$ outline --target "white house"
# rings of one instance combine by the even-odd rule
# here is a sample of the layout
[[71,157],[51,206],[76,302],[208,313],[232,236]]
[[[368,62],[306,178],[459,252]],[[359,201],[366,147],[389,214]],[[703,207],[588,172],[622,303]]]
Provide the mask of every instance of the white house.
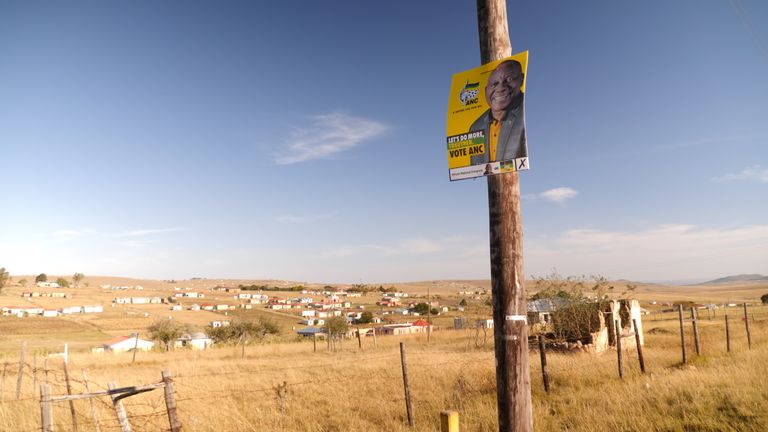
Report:
[[42,314],[43,317],[57,317],[59,314],[60,313],[56,310],[44,310]]
[[83,306],[82,311],[85,313],[102,313],[103,311],[103,306],[99,305],[85,305],[87,306]]
[[154,345],[154,342],[135,337],[136,336],[121,336],[105,342],[102,345],[104,351],[119,352],[127,352],[131,351],[135,348],[142,351],[147,351],[152,349]]
[[191,334],[185,334],[175,341],[174,346],[177,348],[189,347],[190,349],[197,350],[203,350],[209,347],[213,344],[213,340],[203,333],[198,332]]
[[82,311],[82,307],[80,306],[68,306],[70,307],[65,307],[60,310],[62,315],[72,314],[81,313]]

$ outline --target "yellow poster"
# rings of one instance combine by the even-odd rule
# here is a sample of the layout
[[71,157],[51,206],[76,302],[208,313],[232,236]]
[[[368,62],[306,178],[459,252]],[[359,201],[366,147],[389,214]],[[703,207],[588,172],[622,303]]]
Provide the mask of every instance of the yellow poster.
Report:
[[446,136],[449,175],[451,181],[529,169],[525,124],[524,105],[528,58],[528,51],[486,64],[480,67],[453,75],[448,105]]

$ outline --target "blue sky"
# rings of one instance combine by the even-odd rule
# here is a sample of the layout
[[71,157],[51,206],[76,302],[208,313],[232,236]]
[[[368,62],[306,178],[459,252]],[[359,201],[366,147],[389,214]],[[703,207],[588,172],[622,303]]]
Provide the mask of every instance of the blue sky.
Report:
[[[0,264],[13,273],[112,275],[154,278],[274,278],[318,282],[379,282],[490,277],[486,180],[449,181],[444,141],[446,109],[451,74],[480,65],[474,2],[442,1],[403,2],[335,1],[290,4],[238,1],[88,2],[3,1],[0,5],[0,185],[4,203],[0,218]],[[530,51],[525,102],[531,170],[521,174],[527,275],[594,274],[645,281],[706,279],[739,273],[768,273],[768,3],[750,0],[667,2],[508,2],[512,51]]]

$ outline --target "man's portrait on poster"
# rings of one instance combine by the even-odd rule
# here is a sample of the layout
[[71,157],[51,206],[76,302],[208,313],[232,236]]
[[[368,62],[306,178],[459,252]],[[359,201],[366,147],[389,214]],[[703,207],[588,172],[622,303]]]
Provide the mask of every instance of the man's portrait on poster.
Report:
[[471,156],[471,165],[476,165],[527,157],[527,148],[524,113],[524,94],[521,89],[524,82],[524,75],[521,64],[514,60],[508,60],[499,64],[491,73],[485,88],[485,98],[489,108],[477,119],[470,126],[469,132],[484,131],[486,139],[485,153]]

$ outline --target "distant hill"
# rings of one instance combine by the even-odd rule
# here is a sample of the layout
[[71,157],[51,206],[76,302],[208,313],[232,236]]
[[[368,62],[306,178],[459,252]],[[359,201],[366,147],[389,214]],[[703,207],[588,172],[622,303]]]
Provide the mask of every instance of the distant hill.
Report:
[[766,281],[768,281],[768,276],[757,274],[743,274],[737,275],[729,276],[709,281],[702,283],[705,285],[726,283],[741,282]]

